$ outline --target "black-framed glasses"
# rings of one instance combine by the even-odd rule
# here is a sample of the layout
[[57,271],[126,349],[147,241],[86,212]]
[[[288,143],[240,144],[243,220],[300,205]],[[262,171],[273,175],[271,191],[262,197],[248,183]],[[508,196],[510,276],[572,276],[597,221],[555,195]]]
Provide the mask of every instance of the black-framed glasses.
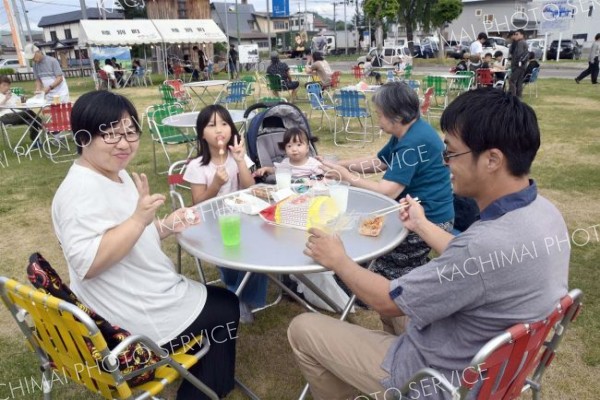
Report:
[[126,141],[131,143],[136,142],[140,139],[140,131],[129,131],[125,133],[110,133],[102,134],[101,136],[103,140],[106,144],[116,144],[120,142],[123,137]]
[[448,163],[451,158],[454,158],[463,155],[468,154],[473,152],[471,151],[470,151],[459,153],[457,153],[449,152],[446,147],[442,152],[443,161],[446,163]]

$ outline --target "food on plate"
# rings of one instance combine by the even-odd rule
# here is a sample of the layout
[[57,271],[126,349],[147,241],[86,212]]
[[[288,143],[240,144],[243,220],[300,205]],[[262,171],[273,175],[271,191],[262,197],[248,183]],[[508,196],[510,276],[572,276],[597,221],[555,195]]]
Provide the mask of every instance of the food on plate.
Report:
[[339,213],[335,203],[329,196],[319,196],[293,195],[268,208],[260,212],[261,216],[267,221],[291,227],[302,229],[307,229],[313,226],[320,225],[338,217]]
[[266,187],[260,187],[256,188],[253,188],[251,191],[252,195],[268,202],[272,200],[272,194],[275,190],[274,188]]
[[374,217],[367,217],[361,220],[359,228],[359,233],[362,235],[375,237],[379,235],[383,226],[383,222],[384,218],[383,216],[378,216]]
[[196,215],[193,209],[187,209],[185,212],[185,218],[188,223],[193,223],[196,219]]

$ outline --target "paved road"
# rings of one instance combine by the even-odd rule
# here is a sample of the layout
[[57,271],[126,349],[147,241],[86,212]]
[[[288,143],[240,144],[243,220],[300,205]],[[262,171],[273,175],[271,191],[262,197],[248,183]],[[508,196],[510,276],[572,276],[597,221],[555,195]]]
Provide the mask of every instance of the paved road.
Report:
[[[557,63],[554,61],[546,61],[541,68],[540,79],[545,78],[560,78],[573,80],[579,73],[587,67],[587,63],[583,62],[573,63]],[[416,66],[414,72],[421,75],[433,73],[439,73],[448,72],[449,67],[441,65],[429,65],[425,66]],[[350,71],[352,66],[357,64],[353,61],[332,61],[330,63],[333,70]],[[283,60],[290,65],[300,64],[300,62],[296,60]]]

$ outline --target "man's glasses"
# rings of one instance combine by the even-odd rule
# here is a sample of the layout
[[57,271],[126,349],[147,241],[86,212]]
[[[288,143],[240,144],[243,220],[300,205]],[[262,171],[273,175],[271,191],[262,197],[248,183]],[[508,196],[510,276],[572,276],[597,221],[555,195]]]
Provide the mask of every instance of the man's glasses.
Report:
[[116,144],[120,142],[123,137],[126,141],[131,143],[140,140],[140,131],[129,131],[125,133],[112,133],[102,134],[101,136],[103,140],[106,144]]
[[457,153],[449,152],[446,147],[442,152],[443,161],[446,163],[448,163],[450,159],[456,157],[467,154],[471,153],[473,151],[469,151],[461,153]]

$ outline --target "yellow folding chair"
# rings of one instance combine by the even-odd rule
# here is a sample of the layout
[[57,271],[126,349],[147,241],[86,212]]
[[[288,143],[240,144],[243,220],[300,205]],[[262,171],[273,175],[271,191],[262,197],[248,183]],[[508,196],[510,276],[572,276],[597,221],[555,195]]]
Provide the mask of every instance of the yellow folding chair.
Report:
[[[218,400],[218,396],[202,382],[188,372],[209,350],[210,345],[206,337],[196,339],[195,343],[189,343],[180,350],[170,355],[150,339],[142,335],[129,336],[113,349],[109,349],[105,340],[96,324],[83,310],[68,302],[5,277],[0,277],[0,294],[4,303],[9,310],[38,357],[45,382],[51,382],[53,372],[57,371],[79,384],[107,399],[145,399],[157,395],[169,384],[181,377],[187,380],[212,399]],[[138,343],[159,357],[158,362],[130,373],[124,373],[119,369],[118,356],[131,345]],[[155,374],[153,379],[133,388],[130,381],[136,377],[153,369]],[[44,400],[50,399],[52,385],[45,385]],[[185,354],[193,345],[201,343],[200,351]]]

